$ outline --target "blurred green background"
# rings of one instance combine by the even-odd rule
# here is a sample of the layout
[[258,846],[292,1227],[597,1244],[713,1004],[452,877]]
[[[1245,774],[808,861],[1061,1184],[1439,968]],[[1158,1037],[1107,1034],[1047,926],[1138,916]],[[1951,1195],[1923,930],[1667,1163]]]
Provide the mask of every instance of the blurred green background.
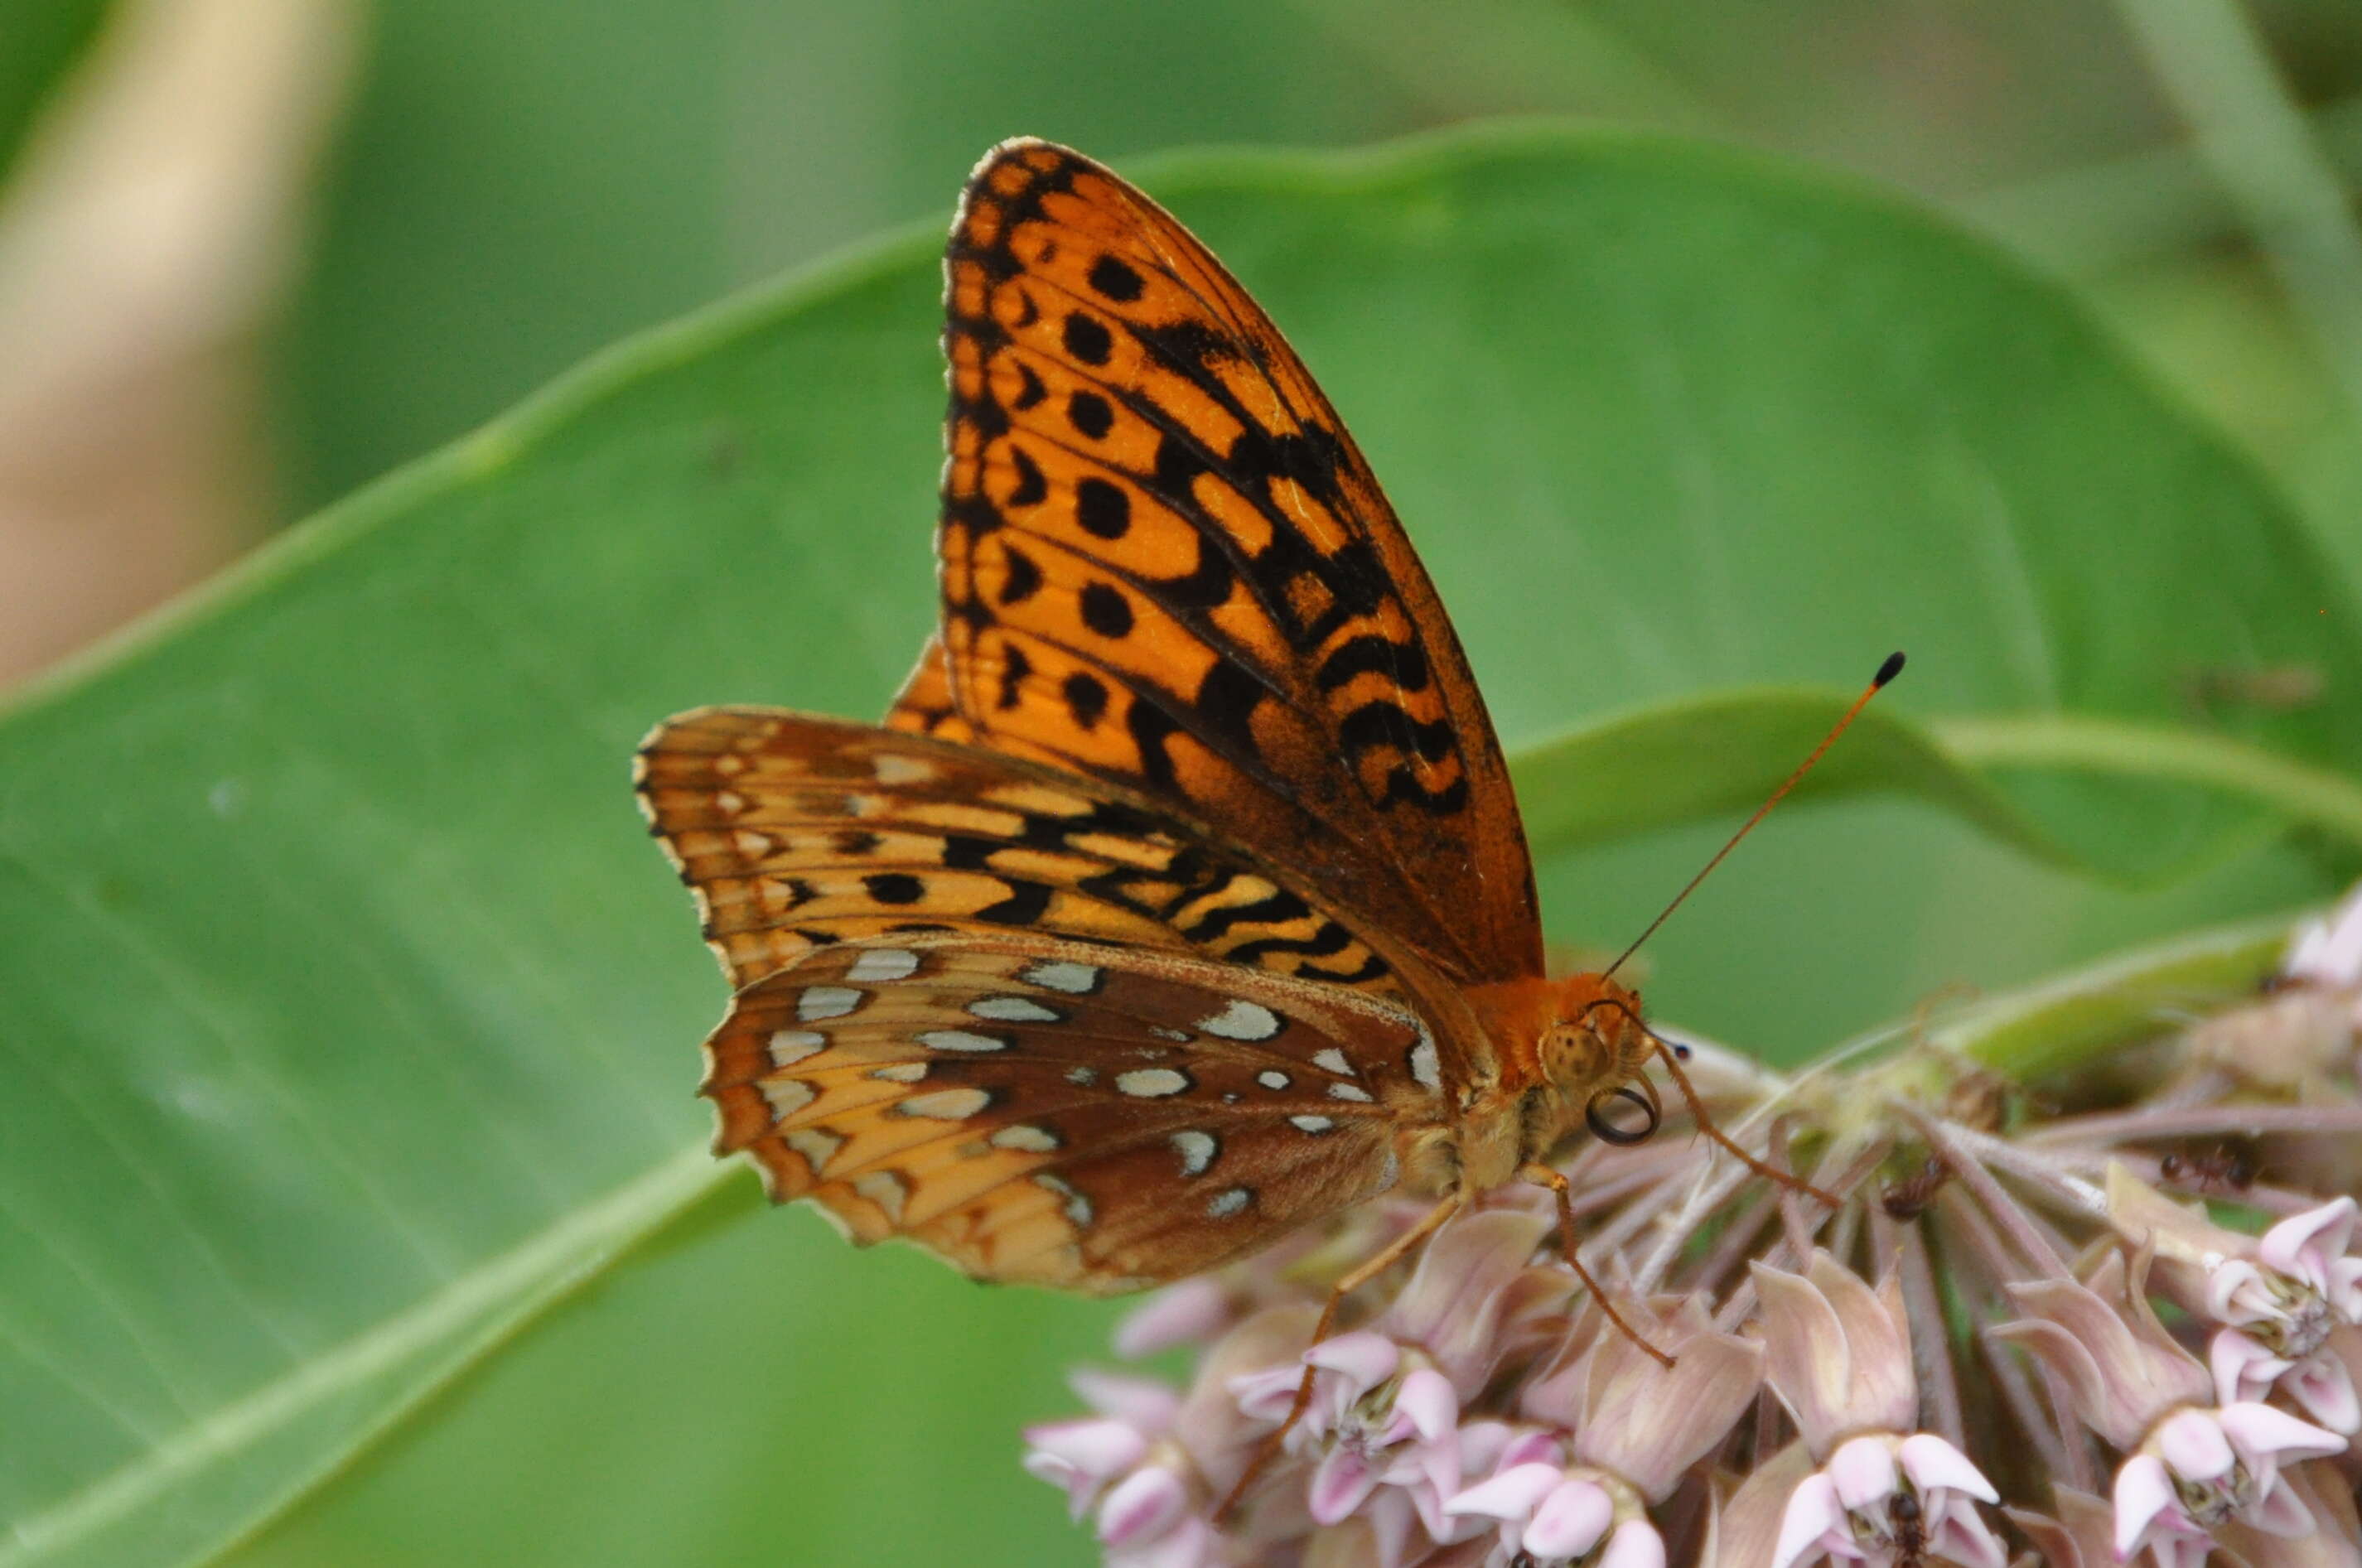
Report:
[[[2261,469],[2224,488],[2280,497],[2333,565],[2316,578],[2342,621],[2362,561],[2354,271],[2317,197],[2362,168],[2362,22],[2344,5],[2061,5],[2053,0],[1792,5],[1298,0],[1103,6],[888,0],[863,7],[736,0],[402,0],[359,13],[317,0],[228,1],[208,49],[280,46],[285,177],[264,191],[280,248],[199,343],[228,381],[161,359],[156,383],[216,412],[198,459],[168,443],[154,526],[212,532],[181,560],[217,559],[468,432],[614,340],[903,224],[939,225],[977,155],[1018,132],[1060,138],[1129,171],[1167,148],[1351,147],[1496,116],[1577,116],[1760,148],[1914,193],[2070,286],[2146,369]],[[1018,1424],[1069,1409],[1058,1369],[1096,1351],[1107,1309],[956,1284],[904,1250],[850,1258],[806,1212],[755,1216],[751,1182],[690,1174],[652,1210],[669,1221],[619,1263],[631,1226],[570,1264],[589,1285],[370,1443],[340,1439],[324,1485],[226,1551],[243,1568],[446,1563],[1087,1562],[1089,1544],[1016,1468]],[[2262,821],[2211,837],[2203,860],[2161,888],[2110,887],[2036,863],[1923,806],[1881,798],[1783,818],[1656,950],[1671,1016],[1789,1057],[1896,1012],[1949,978],[2005,986],[2125,941],[2322,897],[2351,858]],[[657,668],[672,701],[767,699],[858,712],[922,621],[931,428],[884,436],[908,526],[889,608],[824,627],[859,646],[837,661],[705,630],[644,627],[598,657]],[[1450,511],[1450,444],[1419,445],[1416,402],[1386,391],[1387,350],[1319,308],[1321,266],[1280,248],[1239,262],[1352,410],[1414,531]],[[635,906],[584,944],[648,994],[607,1011],[579,998],[568,1022],[668,1060],[686,1101],[695,1018],[719,1001],[681,911]],[[103,7],[0,4],[0,60],[53,60],[62,74],[0,74],[0,135],[34,127],[6,197],[22,203],[49,108],[88,92],[168,4]],[[1715,820],[1558,858],[1545,878],[1559,935],[1599,942],[1633,929],[1727,830]],[[1909,639],[1910,625],[1827,624],[1827,604],[1805,597],[1748,607],[1751,624],[1800,628],[1762,679],[1857,678],[1794,653]],[[1485,665],[1515,598],[1473,546],[1429,547]],[[1494,698],[1513,741],[1530,742],[1595,695],[1504,682]],[[893,284],[874,309],[910,346],[880,380],[931,379],[930,332]],[[234,593],[279,591],[364,521],[300,537]],[[199,1467],[254,1437],[235,1422],[193,1420],[158,1447]],[[557,906],[609,895],[559,845],[529,867]],[[370,755],[369,694],[321,679],[321,712],[349,711],[352,755]],[[430,823],[370,822],[354,863],[399,858]],[[0,1538],[0,1562],[188,1561],[175,1554],[77,1557]],[[608,670],[537,670],[554,690],[619,701]],[[480,734],[457,761],[525,775],[530,764]],[[605,801],[604,751],[576,737],[589,761],[563,788]],[[2,1019],[29,1059],[64,1015]],[[151,652],[146,680],[239,651]],[[156,767],[202,779],[237,763],[164,752]],[[189,983],[232,995],[251,979],[229,959]],[[1890,889],[1905,882],[1915,921],[1898,956]],[[784,547],[734,559],[785,575],[802,558]],[[577,503],[626,516],[637,492],[595,490]],[[561,951],[576,905],[523,941]],[[752,484],[796,471],[778,452],[757,453]],[[770,519],[750,513],[732,542],[758,550]],[[1189,215],[1228,215],[1218,178]],[[694,1128],[700,1113],[668,1101],[651,1119]],[[369,517],[402,519],[407,501],[381,491]],[[600,713],[610,729],[657,714]]]

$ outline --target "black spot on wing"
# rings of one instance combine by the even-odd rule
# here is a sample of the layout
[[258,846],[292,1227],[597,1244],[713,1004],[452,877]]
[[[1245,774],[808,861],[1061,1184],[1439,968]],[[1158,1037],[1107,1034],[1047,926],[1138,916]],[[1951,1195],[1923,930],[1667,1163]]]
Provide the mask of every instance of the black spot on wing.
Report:
[[1126,262],[1111,255],[1101,255],[1094,263],[1087,276],[1090,286],[1104,297],[1121,304],[1138,300],[1144,289],[1144,281],[1139,272]]
[[880,873],[866,876],[863,879],[865,889],[871,899],[881,904],[902,905],[917,902],[924,894],[924,885],[918,877],[901,873]]
[[1097,537],[1110,541],[1121,538],[1131,526],[1130,496],[1119,486],[1095,475],[1082,479],[1076,487],[1077,522],[1084,530]]
[[1109,699],[1108,688],[1099,679],[1085,671],[1076,671],[1066,678],[1062,687],[1062,694],[1072,716],[1078,726],[1087,731],[1094,728],[1105,712]]
[[1107,399],[1098,393],[1087,391],[1075,391],[1068,395],[1067,417],[1070,424],[1078,433],[1095,441],[1105,437],[1112,428],[1114,413]]
[[1071,311],[1064,320],[1062,337],[1065,350],[1079,361],[1095,367],[1106,365],[1112,353],[1112,336],[1105,324],[1081,311]]

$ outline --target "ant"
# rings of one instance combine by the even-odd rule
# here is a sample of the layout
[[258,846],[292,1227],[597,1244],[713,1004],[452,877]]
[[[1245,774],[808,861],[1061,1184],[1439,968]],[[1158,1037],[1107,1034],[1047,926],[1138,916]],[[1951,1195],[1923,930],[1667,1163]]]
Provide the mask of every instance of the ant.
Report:
[[2159,1175],[2165,1181],[2202,1191],[2243,1192],[2253,1185],[2257,1174],[2253,1160],[2224,1144],[2213,1149],[2198,1154],[2167,1154],[2159,1159]]
[[1888,1184],[1881,1194],[1882,1206],[1888,1217],[1898,1222],[1907,1222],[1917,1219],[1929,1206],[1952,1174],[1949,1166],[1939,1157],[1930,1154],[1919,1173]]

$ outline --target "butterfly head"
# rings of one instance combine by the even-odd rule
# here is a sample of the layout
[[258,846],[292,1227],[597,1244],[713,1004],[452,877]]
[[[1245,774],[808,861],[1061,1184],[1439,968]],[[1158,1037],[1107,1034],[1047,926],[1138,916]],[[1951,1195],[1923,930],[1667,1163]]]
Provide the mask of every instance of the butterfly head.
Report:
[[1507,1066],[1504,1087],[1517,1100],[1521,1161],[1541,1158],[1564,1137],[1584,1127],[1609,1142],[1637,1142],[1654,1129],[1659,1111],[1643,1073],[1656,1044],[1643,1024],[1640,994],[1603,973],[1590,972],[1551,982],[1537,979],[1501,988],[1495,995],[1495,1032]]
[[1558,996],[1538,1046],[1542,1069],[1548,1079],[1575,1099],[1594,1090],[1611,1088],[1641,1073],[1654,1049],[1653,1042],[1641,1023],[1641,1003],[1639,992],[1601,973],[1582,973],[1557,982]]

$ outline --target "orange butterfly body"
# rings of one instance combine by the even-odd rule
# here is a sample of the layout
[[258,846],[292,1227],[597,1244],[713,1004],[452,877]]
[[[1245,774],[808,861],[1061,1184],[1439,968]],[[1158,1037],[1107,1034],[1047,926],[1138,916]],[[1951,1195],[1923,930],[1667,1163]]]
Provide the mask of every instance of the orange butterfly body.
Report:
[[1209,252],[1149,199],[1094,162],[1043,142],[1000,146],[973,174],[946,251],[947,456],[940,527],[942,625],[881,728],[773,709],[702,709],[663,724],[642,748],[638,786],[653,826],[691,888],[736,996],[707,1048],[721,1151],[746,1151],[778,1199],[811,1197],[860,1242],[905,1235],[977,1275],[1115,1292],[1183,1276],[1390,1188],[1468,1199],[1541,1160],[1652,1052],[1636,994],[1602,975],[1545,979],[1529,856],[1493,726],[1438,596],[1351,437],[1277,330]]

